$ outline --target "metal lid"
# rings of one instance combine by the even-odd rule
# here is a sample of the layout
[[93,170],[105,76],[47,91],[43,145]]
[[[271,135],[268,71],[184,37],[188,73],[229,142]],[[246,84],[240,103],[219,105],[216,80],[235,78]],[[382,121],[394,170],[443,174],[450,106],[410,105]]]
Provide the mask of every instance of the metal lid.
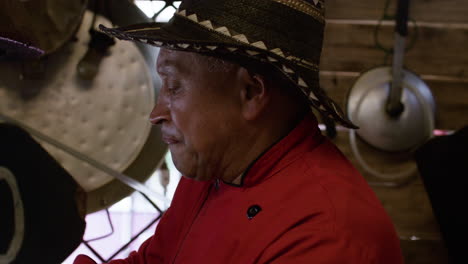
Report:
[[386,105],[392,79],[392,67],[378,67],[367,72],[361,75],[350,91],[347,104],[347,112],[351,121],[361,128],[356,132],[362,139],[371,145],[381,150],[393,152],[406,151],[414,148],[425,142],[432,134],[435,111],[435,104],[434,99],[427,85],[418,77],[413,73],[406,70],[403,71],[403,89],[401,101],[404,106],[404,111],[397,117],[391,117],[386,111]]

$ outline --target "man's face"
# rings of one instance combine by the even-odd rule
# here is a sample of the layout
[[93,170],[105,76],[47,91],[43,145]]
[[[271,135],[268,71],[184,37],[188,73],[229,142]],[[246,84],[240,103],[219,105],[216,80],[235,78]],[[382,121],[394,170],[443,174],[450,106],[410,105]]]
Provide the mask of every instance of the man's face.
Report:
[[239,139],[238,134],[242,120],[240,112],[239,93],[236,84],[236,66],[230,67],[220,71],[211,69],[205,58],[199,54],[161,49],[157,63],[157,70],[162,80],[162,85],[156,105],[151,114],[152,123],[161,125],[163,139],[169,146],[174,163],[180,172],[185,176],[199,180],[208,180],[214,177],[220,177],[225,168],[233,158],[231,152],[235,147]]

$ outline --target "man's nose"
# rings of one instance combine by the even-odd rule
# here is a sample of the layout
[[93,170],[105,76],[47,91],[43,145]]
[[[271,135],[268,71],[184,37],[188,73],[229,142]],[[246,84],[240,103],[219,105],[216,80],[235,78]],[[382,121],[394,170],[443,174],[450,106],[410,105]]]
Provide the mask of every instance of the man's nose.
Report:
[[156,103],[150,115],[150,122],[154,125],[159,125],[166,121],[170,120],[170,113],[167,100],[162,92],[161,90]]

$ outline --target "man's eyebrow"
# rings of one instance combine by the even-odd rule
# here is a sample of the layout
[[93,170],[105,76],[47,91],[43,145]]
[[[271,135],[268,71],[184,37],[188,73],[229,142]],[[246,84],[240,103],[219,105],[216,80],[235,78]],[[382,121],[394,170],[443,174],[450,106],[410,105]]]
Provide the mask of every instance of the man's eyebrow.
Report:
[[159,66],[156,68],[156,72],[160,75],[169,76],[173,74],[178,72],[177,66],[176,68],[175,65],[171,63],[172,64],[164,64],[163,66]]
[[158,67],[156,68],[156,72],[160,75],[169,75],[170,73],[170,68],[172,67],[168,66],[163,66],[165,67]]
[[186,73],[189,69],[190,68],[180,62],[167,60],[161,66],[157,66],[156,70],[159,75],[163,75],[168,76],[175,74],[179,74]]

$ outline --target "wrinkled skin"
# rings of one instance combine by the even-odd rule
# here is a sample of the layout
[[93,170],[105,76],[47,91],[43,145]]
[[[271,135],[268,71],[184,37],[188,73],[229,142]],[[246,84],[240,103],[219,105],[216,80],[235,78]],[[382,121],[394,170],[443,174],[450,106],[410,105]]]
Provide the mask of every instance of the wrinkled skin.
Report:
[[162,85],[156,106],[151,114],[152,122],[161,126],[164,141],[168,144],[176,167],[186,176],[198,180],[208,180],[215,175],[223,175],[233,157],[231,155],[239,140],[237,131],[241,125],[239,97],[236,87],[236,67],[223,72],[213,72],[202,61],[197,54],[161,49],[157,64],[157,71],[162,80]]
[[151,122],[161,126],[163,140],[168,144],[175,166],[184,176],[197,180],[208,180],[219,178],[227,182],[240,184],[240,176],[247,167],[253,161],[268,147],[290,131],[302,116],[305,108],[298,107],[297,100],[275,88],[275,84],[256,74],[251,73],[241,66],[231,64],[217,71],[212,61],[201,55],[194,53],[161,49],[157,63],[157,71],[163,81],[157,102],[150,116]]

